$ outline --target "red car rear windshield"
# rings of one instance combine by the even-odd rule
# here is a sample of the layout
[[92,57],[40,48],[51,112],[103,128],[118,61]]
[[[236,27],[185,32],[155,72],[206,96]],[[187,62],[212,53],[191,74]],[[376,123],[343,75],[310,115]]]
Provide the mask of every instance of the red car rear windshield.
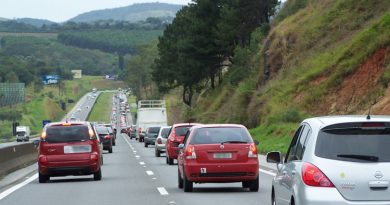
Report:
[[85,141],[90,139],[89,133],[88,131],[88,127],[84,125],[74,125],[72,126],[52,126],[48,127],[46,131],[47,135],[45,139],[47,142],[52,143],[61,143],[66,142],[81,141]]
[[252,140],[246,129],[238,127],[214,127],[212,128],[201,128],[196,130],[193,137],[192,136],[191,144],[211,144],[232,143],[250,143],[253,141]]
[[185,136],[187,132],[192,126],[179,126],[181,127],[177,127],[175,128],[175,132],[176,136]]

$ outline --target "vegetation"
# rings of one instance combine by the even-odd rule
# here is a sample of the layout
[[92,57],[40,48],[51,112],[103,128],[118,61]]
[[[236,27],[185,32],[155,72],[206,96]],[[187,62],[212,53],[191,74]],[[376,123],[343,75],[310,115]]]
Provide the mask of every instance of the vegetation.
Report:
[[97,99],[95,104],[88,118],[88,121],[99,122],[104,122],[108,123],[112,120],[110,120],[112,110],[112,103],[113,93],[103,92],[105,93],[101,93]]

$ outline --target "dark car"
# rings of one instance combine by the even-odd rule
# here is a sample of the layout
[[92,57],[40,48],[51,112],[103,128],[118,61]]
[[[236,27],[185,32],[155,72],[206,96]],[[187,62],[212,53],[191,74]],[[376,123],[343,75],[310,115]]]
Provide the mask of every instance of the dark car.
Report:
[[174,161],[174,159],[177,159],[179,150],[178,148],[179,144],[183,143],[184,137],[186,133],[191,127],[196,125],[200,125],[201,124],[191,123],[181,123],[179,124],[174,124],[172,127],[168,136],[168,140],[166,142],[166,163],[170,165],[173,165]]
[[99,125],[107,127],[111,136],[112,136],[113,146],[116,146],[116,135],[114,129],[113,131],[113,126],[110,124],[99,124]]
[[132,125],[129,130],[129,135],[130,139],[134,139],[133,138],[137,139],[136,136],[136,125]]
[[258,191],[259,187],[259,164],[256,144],[259,144],[253,141],[246,127],[242,125],[224,124],[218,124],[214,125],[204,125],[192,127],[186,135],[183,143],[179,145],[180,153],[178,159],[178,188],[184,188],[184,192],[191,192],[193,188],[193,183],[222,183],[241,182],[243,188],[248,188],[252,191]]
[[107,127],[98,125],[96,128],[98,134],[101,142],[102,142],[103,146],[103,150],[108,150],[109,153],[112,153],[113,151],[113,137],[111,136],[109,131]]
[[40,140],[35,141],[39,146],[38,164],[39,178],[39,183],[44,183],[51,179],[50,177],[74,175],[88,175],[93,174],[94,180],[101,180],[102,176],[101,170],[102,158],[99,139],[92,126],[89,122],[83,122],[79,121],[66,123],[60,122],[47,124],[43,130]]
[[144,141],[144,146],[147,147],[149,146],[147,145],[154,145],[158,134],[160,130],[161,127],[159,126],[155,126],[157,127],[149,127],[146,129]]

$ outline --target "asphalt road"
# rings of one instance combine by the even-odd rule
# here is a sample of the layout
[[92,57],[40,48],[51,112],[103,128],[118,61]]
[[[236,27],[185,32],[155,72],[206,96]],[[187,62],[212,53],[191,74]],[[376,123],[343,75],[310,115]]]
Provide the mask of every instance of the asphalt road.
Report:
[[[154,146],[144,148],[144,144],[134,140],[130,140],[127,135],[118,133],[117,142],[112,154],[105,151],[104,156],[104,164],[102,167],[102,175],[103,177],[101,181],[94,181],[92,175],[88,176],[79,176],[57,177],[51,178],[50,183],[40,184],[38,183],[36,170],[32,175],[26,177],[26,181],[0,193],[0,205],[17,205],[26,204],[31,205],[45,204],[68,205],[68,204],[81,205],[87,204],[102,205],[112,204],[119,205],[124,204],[161,205],[165,204],[206,205],[212,205],[219,204],[223,205],[252,204],[262,204],[266,205],[270,204],[270,192],[272,175],[260,172],[260,188],[259,192],[252,192],[241,188],[241,183],[211,184],[194,184],[194,191],[191,193],[184,193],[182,189],[177,189],[177,165],[170,166],[165,163],[165,157],[156,158],[154,155]],[[128,124],[132,123],[131,116],[128,116]],[[86,106],[81,101],[79,106]]]

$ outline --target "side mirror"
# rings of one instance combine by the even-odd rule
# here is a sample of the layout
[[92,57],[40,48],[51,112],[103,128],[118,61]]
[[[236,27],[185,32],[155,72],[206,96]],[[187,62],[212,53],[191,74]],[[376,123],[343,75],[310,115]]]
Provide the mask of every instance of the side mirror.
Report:
[[259,145],[259,141],[255,139],[254,141],[255,145]]
[[266,158],[268,163],[273,163],[280,164],[282,161],[282,157],[280,152],[268,152]]
[[184,149],[185,145],[183,144],[179,144],[178,148],[181,150]]
[[32,143],[36,149],[39,145],[40,141],[41,140],[34,140]]

